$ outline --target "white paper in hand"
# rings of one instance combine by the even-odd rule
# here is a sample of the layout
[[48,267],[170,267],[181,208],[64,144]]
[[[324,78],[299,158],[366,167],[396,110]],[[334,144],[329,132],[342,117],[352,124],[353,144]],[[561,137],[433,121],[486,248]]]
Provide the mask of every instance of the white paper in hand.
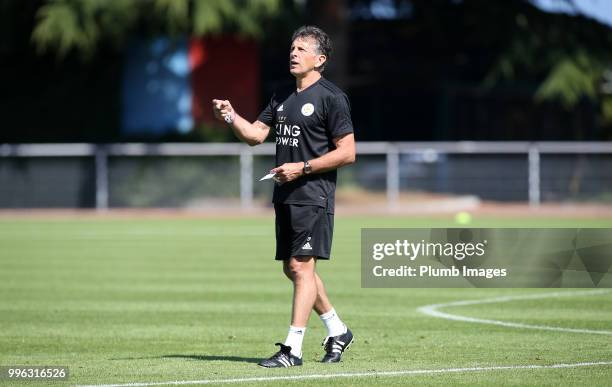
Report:
[[275,173],[270,173],[262,177],[259,181],[262,181],[270,179],[274,179],[275,175]]

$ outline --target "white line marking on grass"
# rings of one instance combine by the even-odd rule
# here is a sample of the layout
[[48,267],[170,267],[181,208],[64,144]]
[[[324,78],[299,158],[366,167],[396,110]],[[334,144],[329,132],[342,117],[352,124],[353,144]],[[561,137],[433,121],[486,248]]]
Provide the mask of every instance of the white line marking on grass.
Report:
[[[118,384],[79,385],[75,387],[138,387],[172,385],[208,384],[282,381],[287,380],[291,381],[297,380],[369,377],[385,376],[390,377],[396,376],[427,375],[510,370],[531,369],[556,369],[601,366],[612,366],[612,361],[597,361],[595,362],[565,363],[546,365],[481,366],[477,367],[409,370],[349,373],[312,374],[287,376],[254,377],[223,379],[211,379],[157,382],[139,382]],[[481,319],[440,312],[438,308],[457,306],[473,305],[533,299],[539,299],[570,296],[593,295],[608,293],[611,291],[607,290],[596,290],[561,292],[515,296],[508,296],[477,300],[470,300],[428,305],[418,308],[418,311],[431,316],[452,320],[498,325],[517,328],[536,329],[576,333],[582,333],[612,335],[612,331],[580,329],[524,324],[493,320]]]
[[531,369],[552,369],[603,366],[612,366],[612,361],[600,361],[596,362],[566,363],[547,365],[524,365],[502,366],[490,366],[458,368],[432,369],[373,372],[324,374],[313,374],[286,376],[258,377],[253,377],[226,379],[209,379],[185,381],[145,382],[118,384],[88,385],[79,385],[75,387],[139,387],[169,385],[178,385],[228,383],[261,382],[281,381],[288,380],[329,379],[334,378],[353,378],[366,377],[389,376],[424,375],[494,371],[510,370]]
[[575,291],[525,295],[499,297],[487,299],[458,301],[445,303],[428,305],[417,308],[418,311],[429,316],[458,321],[496,325],[515,328],[544,330],[576,333],[612,335],[612,331],[568,328],[551,326],[536,325],[477,318],[442,312],[438,309],[442,308],[458,306],[475,305],[505,302],[520,300],[538,299],[586,295],[597,295],[611,292],[607,289],[597,290]]

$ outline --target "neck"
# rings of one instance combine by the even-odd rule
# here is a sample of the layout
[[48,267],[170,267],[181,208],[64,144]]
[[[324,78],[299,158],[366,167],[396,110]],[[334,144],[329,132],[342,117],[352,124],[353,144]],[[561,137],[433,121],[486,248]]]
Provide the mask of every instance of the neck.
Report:
[[296,88],[299,93],[301,91],[313,84],[321,78],[321,74],[317,71],[314,71],[314,70],[307,73],[300,77],[296,77]]

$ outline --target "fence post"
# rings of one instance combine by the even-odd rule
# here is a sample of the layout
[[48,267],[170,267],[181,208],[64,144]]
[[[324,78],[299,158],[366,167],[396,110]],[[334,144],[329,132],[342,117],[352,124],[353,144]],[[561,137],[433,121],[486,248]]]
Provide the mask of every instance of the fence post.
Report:
[[251,148],[245,144],[241,149],[240,154],[240,189],[241,207],[244,209],[250,209],[253,205],[253,154]]
[[108,186],[108,153],[105,147],[106,146],[98,145],[94,147],[95,159],[95,174],[96,210],[104,210],[108,209],[108,201],[109,197]]
[[541,203],[540,190],[540,154],[538,149],[536,145],[529,146],[528,161],[528,190],[529,202],[530,206],[537,206]]
[[386,157],[386,178],[387,200],[388,208],[393,209],[397,208],[399,204],[399,189],[400,183],[399,160],[399,152],[396,146],[388,143]]

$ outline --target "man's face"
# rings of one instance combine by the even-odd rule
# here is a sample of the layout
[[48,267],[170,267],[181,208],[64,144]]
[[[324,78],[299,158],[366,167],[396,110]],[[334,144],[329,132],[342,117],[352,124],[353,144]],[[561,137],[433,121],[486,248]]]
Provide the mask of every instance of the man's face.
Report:
[[317,44],[315,40],[309,37],[303,38],[300,37],[295,39],[292,43],[290,51],[290,73],[295,76],[304,75],[318,67],[324,63],[326,59],[325,55],[317,54]]

